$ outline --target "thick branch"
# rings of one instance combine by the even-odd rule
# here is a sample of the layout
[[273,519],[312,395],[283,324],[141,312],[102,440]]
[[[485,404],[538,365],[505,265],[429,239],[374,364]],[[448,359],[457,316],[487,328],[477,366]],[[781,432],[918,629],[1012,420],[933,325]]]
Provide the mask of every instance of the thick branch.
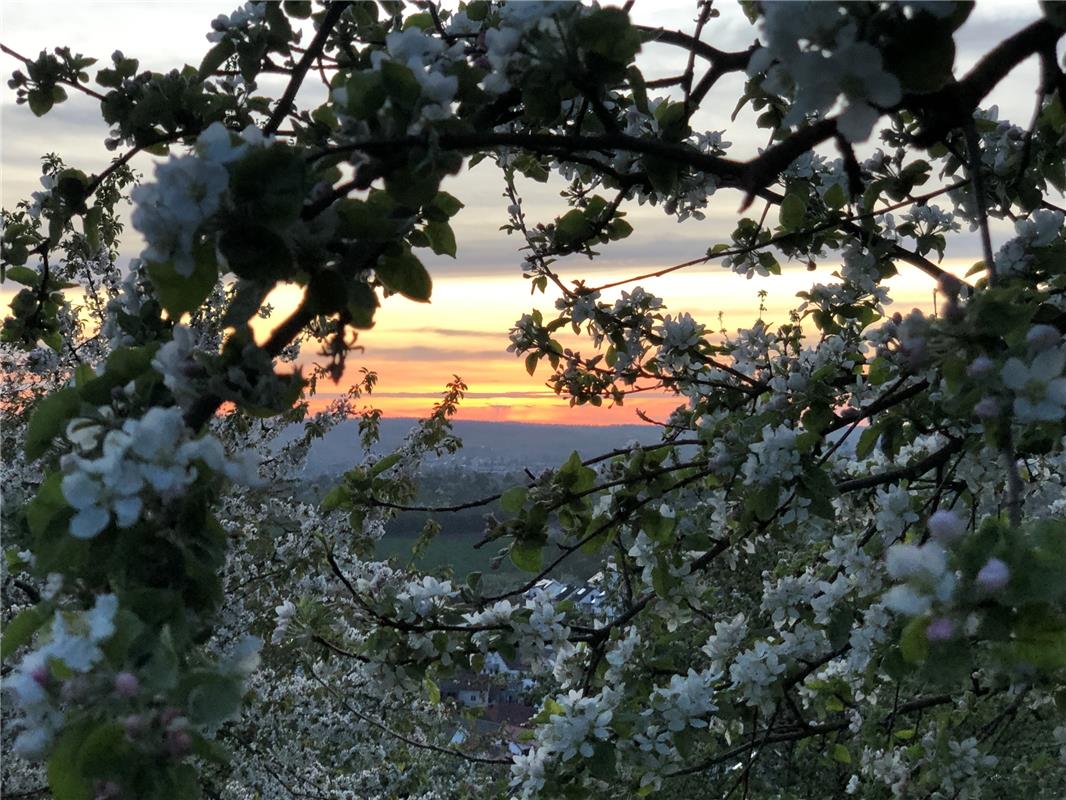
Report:
[[986,54],[964,78],[932,94],[905,97],[902,106],[920,111],[924,117],[922,130],[913,138],[917,146],[928,147],[944,138],[951,130],[961,126],[970,118],[981,102],[1017,65],[1031,56],[1054,47],[1065,31],[1046,18],[1042,18],[1006,39]]
[[961,439],[954,439],[941,449],[910,465],[882,473],[840,482],[835,486],[841,493],[874,487],[903,480],[913,480],[946,463],[950,457],[961,450],[965,441]]
[[649,41],[674,45],[686,49],[703,58],[712,62],[724,70],[730,70],[735,71],[745,69],[754,49],[733,52],[723,51],[684,32],[649,26],[636,25],[635,27],[642,33],[649,36]]

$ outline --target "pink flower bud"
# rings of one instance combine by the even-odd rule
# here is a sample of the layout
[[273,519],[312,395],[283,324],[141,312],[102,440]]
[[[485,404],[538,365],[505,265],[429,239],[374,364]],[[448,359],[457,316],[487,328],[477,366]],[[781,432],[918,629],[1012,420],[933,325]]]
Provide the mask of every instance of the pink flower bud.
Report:
[[1006,587],[1010,579],[1010,571],[1006,563],[997,558],[990,558],[977,574],[976,581],[981,588],[988,592],[997,592]]
[[140,715],[135,714],[126,717],[123,721],[123,727],[127,737],[134,739],[143,734],[146,728],[146,723],[144,718]]
[[979,401],[974,407],[974,411],[975,415],[982,419],[990,419],[999,416],[1001,412],[999,403],[992,397],[986,396]]
[[174,707],[168,707],[161,712],[160,719],[162,726],[165,728],[175,719],[182,715],[181,709]]
[[953,511],[946,509],[942,509],[935,512],[928,518],[927,527],[933,539],[943,544],[950,544],[963,536],[966,530],[966,523]]
[[994,366],[994,362],[988,356],[980,355],[973,360],[968,367],[967,372],[970,377],[981,377],[990,373]]
[[130,672],[120,672],[115,676],[114,683],[116,693],[122,697],[131,698],[137,695],[139,691],[139,682],[136,676]]
[[184,730],[175,730],[167,732],[166,743],[166,749],[169,755],[178,760],[190,752],[192,745],[192,740],[190,735]]
[[1055,326],[1044,324],[1033,325],[1027,334],[1026,339],[1027,344],[1034,350],[1041,351],[1055,347],[1062,342],[1063,337]]
[[944,617],[937,617],[930,622],[926,630],[927,639],[931,642],[942,642],[950,640],[955,635],[956,627],[955,623],[950,618]]
[[50,673],[46,666],[39,666],[30,673],[32,679],[38,684],[43,687],[46,686],[50,679]]

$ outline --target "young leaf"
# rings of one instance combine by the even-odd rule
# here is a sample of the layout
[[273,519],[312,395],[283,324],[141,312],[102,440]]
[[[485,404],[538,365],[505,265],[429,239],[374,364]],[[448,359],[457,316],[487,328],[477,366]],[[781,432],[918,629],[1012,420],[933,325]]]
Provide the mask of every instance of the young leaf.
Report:
[[79,410],[82,402],[79,393],[72,387],[65,387],[42,399],[37,405],[26,431],[25,451],[28,458],[33,461],[43,455],[55,437],[65,428],[66,424]]

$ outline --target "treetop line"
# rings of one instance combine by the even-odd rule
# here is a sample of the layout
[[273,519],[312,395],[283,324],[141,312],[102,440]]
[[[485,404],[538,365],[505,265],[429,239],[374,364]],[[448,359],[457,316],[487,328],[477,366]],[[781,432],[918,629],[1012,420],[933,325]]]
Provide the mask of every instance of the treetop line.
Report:
[[[735,53],[714,47],[716,4],[698,0],[690,30],[634,25],[631,8],[563,2],[380,2],[251,2],[212,21],[200,65],[153,73],[116,50],[107,66],[62,46],[33,58],[0,45],[19,65],[8,86],[39,117],[78,90],[99,103],[114,161],[95,176],[45,155],[39,192],[3,211],[3,280],[21,284],[2,327],[4,688],[3,783],[8,795],[81,798],[738,796],[744,798],[1053,796],[1066,782],[1066,296],[1066,117],[1060,48],[1066,5],[1044,3],[1039,18],[990,47],[965,75],[955,76],[956,34],[974,8],[967,2],[742,2],[756,43]],[[486,158],[501,170],[509,233],[519,237],[523,276],[549,304],[514,322],[508,349],[571,405],[615,403],[655,390],[679,398],[658,442],[559,458],[560,466],[501,486],[484,475],[431,493],[430,478],[462,445],[451,425],[468,387],[458,375],[396,450],[382,455],[370,370],[322,413],[308,410],[320,379],[338,380],[392,294],[428,303],[434,283],[417,250],[457,257],[461,249],[450,223],[464,205],[441,185]],[[784,323],[716,333],[687,313],[671,313],[649,287],[662,275],[714,262],[744,276],[781,274],[781,260],[839,263],[830,283],[812,283]],[[651,203],[679,220],[701,219],[712,195],[732,189],[742,198],[734,231],[693,259],[601,285],[563,281],[553,265],[571,254],[592,257],[633,233],[626,205]],[[719,80],[736,72],[746,79],[730,123],[749,105],[768,144],[750,160],[730,158],[726,130],[694,130],[695,115]],[[439,515],[485,510],[480,535],[448,546],[494,552],[490,574],[413,566],[440,531]],[[300,474],[312,444],[341,422],[356,418],[363,458],[317,497]],[[1041,63],[1032,117],[1023,129],[981,104],[1030,57]],[[890,313],[887,279],[911,267],[935,278],[944,301],[938,315]],[[430,514],[409,563],[376,555],[391,520],[408,513]],[[566,208],[549,222],[528,220],[520,186],[560,177]],[[980,236],[982,257],[963,278],[939,265],[963,223]],[[300,304],[257,344],[249,322],[272,315],[268,294],[281,283],[300,287]],[[637,62],[649,42],[681,50],[682,74],[647,82]],[[126,270],[117,265],[125,199],[147,247]],[[477,710],[447,699],[454,686],[494,686],[508,698]],[[319,79],[327,92],[320,106],[302,107],[300,87]],[[988,219],[1012,220],[1015,235],[994,246]],[[143,182],[129,164],[142,151],[160,158]],[[286,77],[280,97],[260,93],[262,74]],[[294,361],[312,343],[322,360],[303,370]],[[579,594],[570,590],[583,563],[592,577]],[[882,145],[860,162],[855,146],[873,140]],[[570,328],[583,350],[555,338]]]

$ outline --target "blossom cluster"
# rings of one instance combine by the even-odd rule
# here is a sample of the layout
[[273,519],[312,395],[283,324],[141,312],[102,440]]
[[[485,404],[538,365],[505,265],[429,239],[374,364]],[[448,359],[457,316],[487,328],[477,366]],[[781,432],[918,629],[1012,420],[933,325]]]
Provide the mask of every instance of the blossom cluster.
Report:
[[877,108],[891,107],[900,101],[902,93],[898,79],[884,68],[880,50],[872,44],[859,39],[856,25],[848,19],[842,8],[835,4],[811,2],[765,3],[761,25],[763,47],[752,57],[748,67],[749,76],[766,72],[762,87],[773,94],[792,95],[793,101],[784,122],[789,125],[798,125],[809,115],[824,115],[842,96],[847,103],[838,120],[838,128],[850,142],[866,141],[881,112]]
[[63,496],[76,512],[70,523],[70,535],[82,539],[94,538],[113,522],[122,528],[132,527],[140,518],[145,507],[145,491],[165,502],[180,496],[199,477],[198,462],[236,482],[254,483],[254,470],[251,463],[227,459],[221,442],[212,435],[192,438],[177,407],[151,407],[142,417],[126,419],[119,428],[112,424],[113,413],[110,407],[101,407],[96,417],[80,417],[68,423],[66,435],[74,450],[62,458],[63,479],[61,485]]
[[201,227],[221,209],[229,184],[229,174],[226,165],[242,157],[250,147],[260,147],[271,143],[256,127],[250,126],[241,134],[239,143],[234,144],[232,135],[222,123],[214,122],[199,135],[195,153],[173,157],[155,166],[156,182],[137,186],[130,195],[136,206],[131,216],[132,225],[144,235],[147,245],[141,257],[146,263],[170,263],[178,274],[185,277],[191,276],[196,268],[195,252]]
[[995,268],[997,273],[1004,276],[1018,275],[1026,271],[1033,259],[1032,249],[1037,248],[1044,248],[1058,240],[1062,232],[1064,221],[1064,212],[1047,209],[1037,209],[1026,218],[1015,222],[1016,236],[1003,244],[995,255]]
[[220,42],[228,35],[247,31],[262,24],[265,20],[267,5],[263,3],[246,2],[240,7],[228,15],[220,14],[211,22],[212,31],[206,35],[207,40],[213,42]]
[[[115,629],[114,619],[118,608],[118,601],[114,594],[97,595],[92,609],[81,613],[71,613],[57,610],[54,614],[46,643],[25,655],[8,678],[4,680],[3,687],[10,695],[21,716],[16,724],[20,732],[14,743],[14,752],[32,761],[43,758],[49,750],[55,735],[64,723],[65,715],[60,703],[65,685],[73,685],[79,675],[90,673],[104,658],[100,646],[111,637]],[[65,679],[57,677],[67,670],[74,675]]]

